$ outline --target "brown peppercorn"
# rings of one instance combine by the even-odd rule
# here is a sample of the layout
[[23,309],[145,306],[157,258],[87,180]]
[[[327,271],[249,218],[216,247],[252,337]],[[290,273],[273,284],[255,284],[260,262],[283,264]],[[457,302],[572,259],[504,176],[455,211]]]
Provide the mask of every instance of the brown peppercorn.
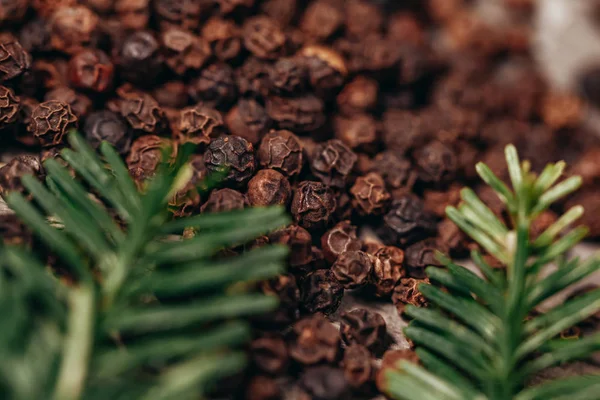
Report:
[[223,212],[241,209],[245,208],[246,202],[244,196],[239,192],[235,190],[227,188],[223,188],[212,191],[207,201],[202,206],[200,210],[203,213],[210,213]]
[[51,51],[50,40],[50,30],[47,21],[42,18],[35,18],[24,25],[19,32],[19,41],[24,49],[29,53],[46,52]]
[[349,0],[344,8],[345,13],[346,33],[350,36],[357,38],[361,38],[371,33],[375,33],[381,30],[384,26],[384,17],[380,8],[375,4],[371,2],[363,0]]
[[316,145],[311,158],[311,169],[314,175],[320,179],[324,183],[329,186],[343,189],[357,159],[357,155],[342,142],[336,138],[325,142]]
[[168,81],[162,85],[155,87],[151,95],[156,99],[160,106],[177,109],[184,108],[188,103],[187,87],[182,81]]
[[297,284],[296,279],[292,274],[283,274],[261,283],[261,288],[263,293],[277,297],[279,301],[279,305],[278,309],[260,318],[264,320],[271,329],[273,324],[280,325],[288,325],[299,318],[299,313],[300,291]]
[[245,47],[249,51],[255,56],[262,59],[273,60],[285,55],[286,51],[287,38],[278,23],[274,20],[266,16],[256,16],[247,19],[244,24],[242,33]]
[[447,206],[457,206],[461,200],[460,193],[462,189],[462,185],[458,184],[452,184],[448,187],[440,190],[430,189],[424,190],[423,195],[425,210],[439,217],[444,217],[446,214],[445,210]]
[[84,49],[73,56],[69,63],[69,69],[68,73],[71,84],[75,87],[82,89],[88,89],[97,92],[105,92],[112,84],[114,67],[107,55],[102,51],[98,49]]
[[351,117],[355,114],[361,113],[372,110],[377,104],[379,88],[377,81],[361,75],[356,77],[351,81],[347,83],[337,97],[337,102],[338,108],[342,114]]
[[149,0],[114,0],[114,10],[118,16],[119,20],[123,24],[124,28],[132,30],[140,30],[146,28],[149,22],[150,14]]
[[26,175],[32,175],[39,178],[43,176],[44,171],[39,157],[28,155],[22,155],[14,158],[5,165],[0,168],[0,196],[4,196],[9,192],[14,192],[24,193],[25,189],[21,182],[21,178]]
[[293,340],[290,345],[289,350],[291,358],[303,365],[311,365],[323,362],[332,363],[337,359],[340,352],[340,334],[334,325],[325,318],[322,314],[318,313],[297,322],[293,327]]
[[129,154],[126,160],[130,174],[139,185],[149,178],[153,176],[158,166],[162,160],[162,151],[170,144],[168,140],[159,137],[155,135],[145,135],[137,138],[133,143]]
[[62,143],[62,139],[65,134],[69,130],[77,127],[77,118],[68,104],[59,101],[51,100],[42,103],[33,111],[28,129],[40,142],[42,146],[47,147],[57,145]]
[[305,64],[301,62],[301,58],[295,57],[293,58],[281,58],[277,60],[269,71],[270,73],[270,81],[274,91],[280,94],[293,94],[303,91],[307,81],[307,72]]
[[33,111],[38,107],[39,103],[36,99],[28,97],[21,97],[20,104],[18,120],[20,123],[21,127],[25,127],[25,129],[17,129],[15,133],[14,139],[23,145],[31,147],[39,145],[39,141],[32,135],[30,135],[26,128],[30,124]]
[[32,0],[31,5],[38,15],[45,18],[50,16],[58,9],[64,7],[69,7],[74,5],[78,2],[75,0]]
[[233,71],[227,64],[212,64],[207,67],[203,68],[199,77],[195,79],[190,83],[189,92],[190,96],[196,101],[217,109],[227,108],[235,101],[237,94],[237,87],[235,83]]
[[295,190],[291,206],[291,211],[296,222],[301,226],[307,229],[317,229],[326,226],[330,219],[336,207],[336,200],[331,189],[319,182],[309,181],[302,181]]
[[255,57],[250,56],[235,72],[235,78],[240,94],[241,94],[258,98],[265,98],[269,93],[272,86],[270,78],[270,73],[271,65],[266,62]]
[[219,12],[222,14],[229,14],[242,8],[250,8],[254,6],[255,0],[215,0],[219,8]]
[[200,103],[195,106],[185,108],[180,111],[178,128],[176,134],[177,139],[180,143],[184,143],[188,142],[196,144],[205,144],[210,143],[211,139],[215,138],[224,133],[224,125],[221,113],[216,110],[204,106]]
[[319,128],[325,123],[324,104],[322,100],[312,95],[309,94],[294,98],[284,97],[272,96],[267,99],[266,106],[267,111],[270,116],[277,124],[280,129],[288,129],[295,132],[301,133],[313,131]]
[[341,314],[341,324],[340,329],[342,338],[347,345],[355,343],[362,345],[376,353],[382,351],[385,345],[387,331],[386,328],[386,323],[383,317],[378,313],[359,308]]
[[12,124],[16,122],[19,113],[20,105],[20,98],[16,96],[12,89],[0,85],[0,130],[1,130]]
[[434,234],[436,227],[433,217],[425,211],[422,201],[413,195],[408,194],[401,196],[394,200],[389,211],[383,218],[383,224],[379,231],[382,238],[386,243],[393,245],[409,245]]
[[119,105],[119,111],[121,115],[129,124],[134,130],[150,133],[162,133],[166,128],[167,122],[165,113],[154,98],[148,94],[135,89],[128,85],[117,88],[117,94],[120,98]]
[[251,178],[255,170],[255,165],[254,150],[252,144],[241,137],[232,135],[223,135],[211,141],[204,155],[206,167],[209,172],[220,172],[227,171],[227,175],[222,182],[237,185],[243,185]]
[[443,265],[437,260],[436,252],[441,251],[443,254],[445,249],[435,239],[431,238],[415,243],[405,249],[405,265],[408,271],[408,275],[414,278],[422,279],[425,278],[425,268],[432,266],[439,266]]
[[372,165],[372,170],[384,178],[387,188],[395,194],[406,193],[410,193],[417,179],[417,172],[412,166],[410,160],[398,154],[394,151],[387,151],[377,154]]
[[285,341],[279,336],[265,336],[254,340],[250,345],[250,357],[254,365],[260,370],[269,374],[276,375],[283,373],[287,367],[289,359],[288,353]]
[[301,49],[298,53],[303,59],[308,71],[309,82],[319,96],[328,96],[336,94],[343,84],[348,71],[344,60],[341,55],[331,48],[315,45],[310,45]]
[[401,317],[407,304],[410,304],[417,307],[426,307],[428,303],[427,299],[422,295],[418,288],[418,285],[423,284],[427,284],[430,282],[427,278],[423,280],[411,278],[402,278],[392,293],[392,301]]
[[350,221],[341,221],[328,231],[321,237],[321,245],[325,259],[332,264],[343,252],[361,250],[361,241],[357,238],[356,227],[350,224]]
[[272,18],[280,24],[280,26],[286,26],[290,24],[295,16],[297,12],[298,8],[297,0],[263,0],[260,4],[260,8],[263,13]]
[[248,188],[247,197],[250,205],[255,206],[287,205],[291,194],[291,187],[289,182],[286,177],[274,170],[270,169],[264,169],[257,172],[255,176],[248,182]]
[[131,147],[132,138],[125,123],[117,114],[107,110],[92,112],[86,119],[84,124],[83,131],[88,142],[93,148],[98,148],[104,140],[113,146],[118,153],[123,154],[128,153]]
[[439,183],[448,181],[454,178],[457,167],[457,159],[455,154],[449,147],[438,141],[435,141],[418,150],[414,156],[419,173],[419,177],[422,181],[427,182]]
[[0,2],[0,24],[11,22],[18,22],[22,21],[25,14],[29,6],[29,0],[4,0]]
[[385,212],[390,201],[391,197],[385,187],[385,183],[382,177],[378,174],[372,172],[365,175],[367,176],[357,178],[355,183],[350,190],[353,197],[352,201],[353,205],[361,215],[380,215]]
[[257,154],[260,164],[262,167],[275,169],[287,176],[293,176],[299,174],[303,166],[304,162],[302,146],[298,138],[291,132],[286,130],[272,131],[264,136],[259,147]]
[[442,246],[448,249],[450,255],[462,258],[466,256],[468,251],[472,245],[472,243],[466,235],[454,222],[449,219],[443,219],[438,225],[438,234],[437,239]]
[[326,39],[333,35],[341,26],[343,23],[344,15],[340,9],[330,2],[321,0],[310,3],[306,9],[300,22],[300,28],[307,36],[312,38],[317,41],[321,41]]
[[149,31],[137,31],[126,37],[121,45],[118,56],[121,77],[127,81],[140,86],[150,86],[154,84],[158,75],[160,74],[163,68],[163,58],[160,52],[160,46],[153,34]]
[[282,397],[281,389],[277,381],[272,378],[264,376],[255,376],[246,384],[244,400],[280,400]]
[[350,393],[349,389],[349,385],[345,377],[344,372],[340,369],[325,365],[308,368],[300,378],[300,385],[311,397],[309,398],[316,400],[340,400],[347,399]]
[[201,202],[200,194],[197,187],[197,182],[190,181],[174,195],[171,198],[168,203],[168,208],[175,218],[186,217],[196,213]]
[[330,270],[322,269],[310,273],[305,279],[301,287],[301,305],[303,309],[310,313],[321,312],[325,314],[330,314],[336,311],[340,304],[344,293],[344,289],[340,283],[335,278]]
[[206,2],[185,0],[156,0],[152,2],[154,7],[154,14],[158,20],[162,28],[167,28],[172,26],[176,26],[188,30],[194,30],[198,27],[202,13],[211,4]]
[[404,258],[405,258],[403,251],[397,247],[391,246],[383,246],[374,253],[373,260],[373,282],[376,294],[382,297],[386,297],[390,295],[396,285],[406,273],[403,267]]
[[364,285],[368,283],[373,268],[373,264],[369,255],[361,251],[344,251],[337,259],[331,268],[332,273],[339,283],[346,289],[353,289]]
[[374,118],[366,114],[357,114],[347,118],[340,116],[336,116],[333,121],[334,125],[334,133],[336,138],[340,140],[353,149],[361,148],[364,149],[368,149],[372,147],[377,138],[377,124]]
[[50,19],[51,40],[51,44],[54,49],[70,54],[74,54],[91,45],[97,38],[99,20],[97,15],[87,7],[79,5],[58,8],[52,15]]
[[44,97],[44,101],[49,101],[54,100],[63,103],[68,104],[75,115],[79,118],[86,116],[92,108],[92,102],[89,97],[81,93],[79,93],[66,86],[57,86],[57,87],[47,92]]
[[289,264],[291,268],[307,265],[313,260],[311,247],[312,243],[312,238],[309,232],[297,225],[292,225],[282,228],[271,233],[269,237],[272,243],[284,245],[289,248]]
[[162,32],[161,39],[165,53],[165,62],[172,71],[179,75],[183,75],[190,71],[197,71],[205,64],[211,55],[210,48],[207,42],[185,30],[173,27]]
[[0,36],[0,82],[9,80],[21,75],[28,70],[31,64],[31,56],[23,48],[17,39],[11,33],[2,33]]
[[375,369],[373,365],[373,360],[370,352],[365,346],[354,343],[345,348],[344,355],[341,365],[343,369],[346,380],[352,388],[358,389],[366,386],[374,377]]
[[415,352],[409,349],[403,349],[399,350],[389,350],[384,353],[380,368],[376,374],[376,384],[378,389],[383,392],[386,392],[388,386],[387,385],[388,380],[387,377],[389,370],[397,370],[399,361],[407,361],[413,363],[418,363],[419,359]]
[[240,136],[244,138],[254,145],[258,144],[263,135],[269,131],[272,122],[263,106],[253,99],[240,99],[236,106],[231,109],[225,118],[225,121],[230,132],[235,135]]
[[216,17],[212,17],[202,27],[202,38],[207,41],[217,59],[224,62],[230,61],[238,58],[242,49],[242,40],[238,26],[232,21]]

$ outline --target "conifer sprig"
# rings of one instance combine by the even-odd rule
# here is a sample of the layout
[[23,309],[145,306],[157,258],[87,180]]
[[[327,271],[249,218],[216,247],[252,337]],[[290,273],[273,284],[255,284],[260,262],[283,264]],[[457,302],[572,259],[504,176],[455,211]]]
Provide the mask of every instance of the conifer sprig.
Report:
[[[0,335],[0,398],[20,400],[41,399],[197,399],[220,377],[239,371],[246,361],[239,346],[249,338],[249,326],[242,317],[270,310],[277,305],[275,298],[252,292],[252,285],[238,283],[265,279],[282,272],[287,249],[277,246],[266,246],[231,257],[218,256],[221,249],[243,244],[289,222],[282,208],[260,208],[169,221],[168,202],[172,195],[185,185],[190,176],[189,148],[180,148],[176,160],[162,165],[143,193],[139,193],[119,155],[105,142],[100,147],[101,159],[76,132],[68,136],[72,149],[62,150],[62,156],[81,178],[81,183],[71,177],[66,167],[54,160],[45,161],[46,185],[30,176],[22,180],[34,202],[17,193],[10,193],[5,200],[17,214],[53,252],[74,282],[67,284],[57,279],[34,256],[19,248],[0,248],[0,312],[3,320]],[[183,240],[180,235],[184,227],[196,228],[194,238]],[[56,218],[61,223],[49,225],[47,217]]]
[[[488,253],[504,264],[507,268],[498,270],[489,266],[480,252],[474,250],[471,255],[481,274],[476,274],[440,255],[445,268],[429,267],[426,272],[432,282],[439,285],[421,285],[419,289],[432,305],[429,309],[407,306],[405,314],[413,319],[404,332],[417,346],[416,351],[422,366],[403,361],[386,373],[388,393],[394,398],[412,400],[596,400],[600,391],[600,375],[583,376],[561,379],[530,387],[527,382],[535,374],[546,368],[586,357],[595,351],[600,351],[600,333],[577,340],[556,338],[560,332],[580,322],[600,310],[600,289],[576,297],[542,314],[528,318],[541,303],[600,269],[600,257],[596,255],[585,261],[568,259],[567,252],[585,237],[587,230],[583,227],[569,228],[583,213],[582,206],[573,207],[535,239],[530,237],[531,223],[545,210],[558,200],[577,189],[582,182],[578,176],[559,181],[566,167],[563,162],[548,165],[539,176],[531,172],[529,162],[520,162],[515,147],[511,145],[505,151],[512,191],[484,163],[477,164],[477,172],[505,204],[509,221],[508,227],[468,188],[462,190],[460,206],[447,208],[447,215]],[[542,275],[542,270],[552,262],[559,267],[548,275]]]

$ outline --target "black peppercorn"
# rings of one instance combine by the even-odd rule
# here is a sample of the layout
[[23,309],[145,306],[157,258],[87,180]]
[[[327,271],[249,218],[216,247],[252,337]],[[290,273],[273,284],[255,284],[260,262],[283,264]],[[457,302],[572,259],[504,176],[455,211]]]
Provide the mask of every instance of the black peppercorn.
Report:
[[291,132],[284,129],[279,131],[272,131],[264,136],[257,153],[258,158],[261,166],[274,169],[288,176],[298,175],[303,167],[304,160],[302,146],[298,138]]
[[118,152],[122,154],[128,153],[131,146],[132,137],[128,130],[126,125],[122,119],[116,114],[107,110],[92,112],[86,119],[83,128],[87,141],[94,149],[99,147],[102,141],[106,141],[115,147]]
[[265,169],[259,171],[248,183],[248,188],[247,197],[251,206],[287,205],[291,194],[291,187],[289,182],[286,177],[274,170],[269,169]]
[[18,115],[20,107],[20,98],[16,96],[12,89],[0,85],[0,131],[10,125],[16,122]]
[[31,57],[23,48],[19,42],[12,34],[6,33],[2,33],[0,36],[0,82],[12,79],[22,74],[29,69],[31,62]]
[[299,184],[294,193],[291,207],[291,211],[296,222],[300,225],[308,229],[316,229],[324,227],[330,219],[336,207],[336,200],[331,189],[319,182],[305,181]]
[[236,106],[232,107],[225,119],[227,126],[232,134],[243,137],[254,145],[258,144],[260,140],[269,130],[272,122],[263,106],[253,99],[240,99]]
[[332,264],[343,252],[361,250],[361,242],[357,237],[355,226],[351,225],[349,221],[342,221],[337,224],[331,229],[324,234],[321,238],[321,246],[325,259]]
[[77,128],[77,118],[72,111],[68,104],[53,100],[41,103],[33,111],[28,129],[40,142],[42,146],[46,147],[61,144],[63,137],[69,129]]
[[288,129],[294,132],[309,132],[318,129],[325,123],[324,104],[322,100],[315,96],[309,94],[299,97],[286,97],[272,96],[267,99],[266,106],[267,112],[280,129]]
[[311,249],[312,239],[311,234],[305,229],[297,225],[292,224],[284,228],[274,231],[269,237],[272,243],[276,243],[287,246],[290,252],[288,261],[291,268],[293,268],[307,265],[313,260],[312,247]]
[[191,82],[189,88],[189,94],[195,101],[200,102],[208,106],[219,109],[227,109],[235,101],[237,94],[237,87],[235,83],[234,74],[232,68],[226,64],[211,64],[200,71],[200,76]]
[[435,222],[431,215],[424,210],[424,205],[419,199],[412,195],[403,195],[393,201],[389,212],[384,217],[382,226],[379,231],[383,239],[388,243],[392,245],[398,244],[405,245],[409,245],[434,234],[436,227]]
[[222,189],[213,190],[210,195],[207,201],[202,205],[201,210],[202,213],[212,213],[229,211],[238,209],[242,209],[246,206],[246,201],[243,194],[235,190],[227,188]]
[[311,365],[323,362],[333,363],[338,357],[340,352],[340,334],[336,327],[321,314],[316,314],[298,321],[293,327],[293,337],[289,347],[290,356],[296,361],[304,365]]
[[163,68],[163,58],[159,52],[160,48],[159,44],[151,32],[147,31],[138,31],[133,33],[124,40],[121,46],[118,57],[120,70],[120,75],[129,82],[142,86],[148,86],[153,84]]
[[240,185],[244,184],[250,179],[254,172],[255,168],[254,150],[252,145],[242,137],[230,135],[224,135],[211,141],[204,155],[207,169],[211,172],[228,172],[223,182],[236,185]]
[[211,139],[215,138],[224,133],[224,126],[223,119],[220,112],[211,108],[199,104],[195,106],[185,108],[180,111],[178,128],[176,132],[178,140],[182,143],[189,142],[196,144],[203,144],[210,143]]
[[348,344],[357,343],[366,347],[370,350],[376,352],[383,350],[386,338],[386,323],[382,316],[378,313],[362,309],[356,309],[341,314],[341,334],[344,342]]
[[25,189],[21,183],[21,178],[25,175],[33,175],[39,178],[44,174],[42,165],[39,158],[35,156],[24,155],[15,157],[0,169],[0,195],[4,195],[9,192],[14,191],[24,193]]
[[378,174],[371,172],[365,176],[357,178],[355,183],[350,190],[353,197],[352,202],[355,208],[358,209],[359,213],[365,215],[380,215],[385,212],[391,198],[385,187],[384,179]]
[[300,384],[313,399],[318,400],[340,400],[348,398],[349,392],[349,386],[346,380],[344,373],[341,369],[325,365],[308,368],[300,378]]
[[248,51],[257,57],[262,59],[273,60],[286,54],[286,46],[287,40],[285,34],[281,29],[278,23],[274,20],[265,16],[257,16],[247,19],[243,27],[243,33],[244,45]]
[[69,63],[69,69],[68,73],[70,82],[76,87],[82,89],[88,89],[97,92],[105,92],[112,84],[114,67],[107,55],[103,51],[96,49],[85,49],[75,54],[71,59]]
[[332,273],[340,284],[347,289],[353,289],[364,285],[369,282],[373,266],[372,257],[361,251],[344,251],[336,260],[331,269]]
[[343,188],[357,160],[357,155],[339,140],[334,139],[317,145],[314,150],[311,159],[311,169],[315,175],[324,183],[329,186],[339,188]]
[[331,271],[322,269],[309,274],[304,281],[301,288],[302,301],[301,306],[309,313],[321,312],[325,314],[333,313],[339,306],[343,296],[344,288],[335,278]]

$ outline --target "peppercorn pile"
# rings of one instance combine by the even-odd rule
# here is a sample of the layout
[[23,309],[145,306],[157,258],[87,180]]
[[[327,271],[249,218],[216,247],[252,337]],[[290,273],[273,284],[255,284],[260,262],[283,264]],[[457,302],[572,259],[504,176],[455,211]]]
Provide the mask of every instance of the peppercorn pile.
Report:
[[[538,171],[547,162],[561,157],[574,164],[573,171],[584,176],[585,188],[565,205],[583,204],[593,238],[600,238],[600,143],[579,127],[587,103],[575,94],[551,92],[536,69],[530,53],[532,0],[503,0],[508,21],[488,23],[467,0],[392,1],[355,0],[0,0],[0,140],[2,148],[27,154],[8,160],[0,170],[0,191],[23,190],[18,179],[24,174],[44,175],[41,161],[58,156],[70,128],[79,128],[94,148],[106,139],[125,157],[129,170],[141,189],[160,161],[162,148],[189,142],[199,145],[192,160],[195,176],[170,202],[174,217],[255,206],[282,205],[288,207],[295,223],[251,244],[280,243],[290,247],[289,274],[259,284],[264,291],[280,297],[280,309],[255,321],[256,337],[249,349],[253,366],[241,379],[244,384],[220,385],[221,389],[251,400],[280,399],[290,389],[297,398],[329,400],[377,396],[377,366],[416,356],[409,350],[398,350],[386,330],[386,322],[380,314],[365,309],[337,310],[346,291],[376,303],[395,304],[400,315],[406,304],[426,305],[417,288],[427,265],[435,265],[435,249],[461,257],[472,245],[444,215],[445,206],[458,203],[460,187],[477,183],[474,164],[481,160],[506,179],[502,148],[513,142]],[[31,237],[11,214],[0,215],[0,231],[5,242],[31,244]],[[210,173],[226,171],[220,186],[205,194],[195,186]],[[503,207],[487,187],[475,190],[498,214]],[[538,234],[557,217],[549,212],[533,234]],[[592,99],[596,96],[593,76],[582,89]]]

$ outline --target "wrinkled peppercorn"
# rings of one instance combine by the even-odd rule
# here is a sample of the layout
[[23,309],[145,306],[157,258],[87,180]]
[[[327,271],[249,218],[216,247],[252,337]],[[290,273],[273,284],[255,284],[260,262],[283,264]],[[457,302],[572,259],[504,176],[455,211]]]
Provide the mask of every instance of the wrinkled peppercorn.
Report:
[[223,119],[220,112],[211,108],[206,107],[201,104],[194,106],[185,108],[180,111],[178,128],[176,132],[178,140],[182,143],[189,142],[196,144],[209,144],[212,139],[217,137],[224,133],[224,126]]
[[266,106],[267,111],[270,116],[277,124],[280,129],[288,129],[292,131],[301,133],[315,130],[321,127],[325,123],[324,106],[323,101],[315,96],[309,94],[299,97],[290,98],[286,97],[271,96],[267,99]]
[[161,27],[166,28],[174,26],[189,30],[193,30],[198,27],[201,15],[208,5],[206,2],[193,1],[187,0],[155,0],[153,2],[155,14],[160,23]]
[[311,273],[307,276],[302,285],[301,290],[302,307],[309,313],[321,312],[325,314],[333,313],[340,305],[343,295],[344,290],[341,284],[336,280],[331,271],[322,269]]
[[375,158],[372,165],[372,170],[383,177],[388,188],[390,190],[397,194],[404,192],[408,193],[412,190],[417,178],[417,172],[412,166],[410,161],[393,151],[386,151],[378,154]]
[[20,107],[20,98],[16,96],[13,90],[4,86],[0,86],[0,130],[1,130],[12,124],[16,122]]
[[289,351],[291,357],[300,364],[309,365],[325,362],[332,363],[337,359],[340,352],[340,334],[333,324],[326,319],[322,314],[316,314],[298,321],[293,327],[293,339],[290,344]]
[[108,57],[103,51],[96,49],[84,49],[73,56],[69,63],[69,81],[76,87],[82,89],[88,89],[97,92],[104,92],[112,85],[113,73],[114,68]]
[[353,343],[357,343],[366,347],[371,351],[378,352],[383,349],[386,339],[386,323],[382,316],[378,313],[362,309],[356,309],[341,314],[341,325],[340,329],[342,337],[345,343],[349,345]]
[[341,10],[332,3],[325,1],[314,1],[307,7],[300,22],[300,29],[308,36],[318,40],[323,40],[328,38],[334,34],[341,26],[343,22],[344,16]]
[[464,257],[471,246],[468,238],[464,232],[452,221],[449,219],[445,219],[438,224],[438,234],[437,238],[441,246],[448,249],[450,255],[457,257]]
[[250,346],[250,356],[254,365],[261,370],[269,374],[277,375],[285,371],[289,358],[286,344],[282,338],[278,336],[268,336],[259,338],[253,341]]
[[114,0],[114,10],[119,17],[119,21],[123,24],[124,28],[135,30],[139,30],[143,29],[147,26],[150,17],[149,6],[149,0]]
[[379,296],[389,296],[400,279],[405,275],[405,271],[403,267],[404,257],[404,252],[399,248],[392,246],[383,246],[376,251],[373,258],[373,281],[376,293]]
[[355,153],[339,140],[334,139],[317,145],[314,150],[311,159],[311,170],[322,182],[331,187],[343,188],[350,173],[356,163],[357,157]]
[[404,195],[393,201],[390,211],[384,217],[383,225],[380,229],[380,233],[383,239],[389,244],[394,244],[409,245],[434,234],[436,226],[435,222],[431,216],[425,212],[423,203],[417,198],[412,195]]
[[300,60],[299,58],[282,58],[273,64],[272,68],[269,70],[270,76],[270,81],[274,91],[281,94],[291,94],[303,91],[307,78],[307,71],[304,64]]
[[427,239],[416,243],[406,248],[405,253],[405,265],[411,277],[422,279],[425,277],[425,268],[432,266],[441,266],[442,264],[437,260],[436,253],[438,251],[444,252],[440,244],[434,239]]
[[378,93],[379,90],[377,81],[371,79],[363,76],[358,76],[344,86],[344,87],[337,97],[337,103],[338,107],[342,113],[349,117],[353,116],[355,114],[372,110],[377,105]]
[[334,129],[335,137],[343,142],[352,149],[360,148],[367,149],[373,145],[377,138],[377,125],[375,120],[370,116],[366,114],[358,114],[348,118],[346,118],[339,116],[334,119]]
[[292,224],[284,228],[275,231],[269,236],[272,243],[277,243],[287,246],[289,250],[289,258],[288,262],[291,267],[296,267],[309,264],[312,260],[312,251],[311,247],[312,239],[310,233],[300,226]]
[[392,300],[398,311],[399,315],[402,315],[407,304],[419,307],[426,307],[428,303],[426,298],[421,293],[418,288],[419,284],[429,283],[428,279],[421,280],[412,278],[403,278],[394,289],[392,296]]
[[336,200],[331,189],[319,182],[309,181],[304,181],[299,184],[294,193],[291,208],[292,214],[296,222],[307,229],[317,229],[326,225],[330,219],[336,207]]
[[447,206],[457,206],[461,199],[460,197],[461,185],[451,184],[448,188],[440,190],[424,190],[423,194],[425,210],[439,217],[445,217],[445,210]]
[[292,132],[285,130],[272,131],[264,136],[259,147],[257,154],[261,166],[274,169],[288,176],[296,175],[300,173],[304,162],[303,155],[302,146],[298,138]]
[[72,111],[68,104],[53,100],[40,103],[37,108],[33,111],[28,129],[40,142],[42,146],[46,147],[60,144],[64,135],[70,129],[77,127],[77,118]]
[[213,190],[206,202],[202,205],[201,210],[202,213],[210,213],[230,211],[244,208],[246,204],[243,194],[235,190],[227,188],[222,189]]
[[356,389],[362,388],[373,379],[375,370],[370,352],[367,348],[359,344],[354,343],[346,347],[341,365],[343,369],[346,379],[350,386]]
[[162,151],[169,145],[169,141],[154,135],[147,135],[137,138],[133,143],[129,155],[126,159],[130,174],[139,185],[147,179],[153,176],[162,159]]
[[69,7],[62,7],[57,9],[52,15],[50,19],[51,44],[54,49],[70,54],[74,54],[86,47],[91,45],[97,38],[99,18],[94,12],[85,6],[78,5],[74,5]]
[[28,8],[29,4],[29,0],[10,0],[6,1],[0,1],[0,23],[10,22],[14,21],[18,22],[22,20]]
[[346,399],[349,393],[349,386],[346,380],[344,373],[341,369],[325,365],[308,368],[300,378],[300,384],[314,400],[339,400]]
[[333,275],[342,286],[347,289],[353,289],[365,285],[370,279],[373,266],[371,258],[369,255],[361,251],[344,251],[337,259],[331,268]]
[[202,36],[209,44],[215,57],[221,61],[228,61],[236,59],[240,54],[242,47],[242,40],[239,29],[235,23],[229,20],[213,17],[206,22],[202,28]]
[[295,277],[290,274],[286,275],[284,274],[261,283],[261,288],[264,293],[268,295],[272,295],[277,297],[279,301],[279,305],[278,309],[263,317],[271,327],[272,323],[287,325],[295,321],[299,318],[299,312],[300,292]]
[[357,238],[356,227],[350,224],[350,221],[342,221],[337,224],[331,229],[324,234],[321,238],[321,245],[325,259],[332,264],[343,252],[361,250],[361,241]]
[[202,70],[199,77],[190,83],[189,92],[190,96],[196,101],[201,102],[206,105],[217,109],[228,108],[233,102],[237,95],[237,87],[235,83],[233,71],[227,64],[212,64]]
[[21,178],[25,175],[32,175],[40,178],[43,174],[43,168],[39,158],[35,156],[27,155],[22,155],[14,158],[5,165],[0,168],[0,195],[3,196],[9,192],[16,191],[21,193],[25,193],[25,189],[21,183]]
[[23,48],[19,42],[12,34],[6,33],[2,33],[0,36],[0,82],[12,79],[24,73],[31,66],[31,57]]
[[255,168],[255,162],[253,146],[242,137],[230,135],[224,135],[211,141],[204,155],[207,169],[211,172],[220,172],[227,171],[227,175],[224,179],[224,182],[239,185],[246,183],[253,175]]
[[392,109],[384,113],[383,118],[383,139],[388,149],[396,152],[397,154],[402,155],[408,150],[415,146],[422,137],[421,132],[421,121],[419,117],[412,112],[401,110],[396,110]]
[[325,96],[335,95],[343,84],[348,71],[344,60],[341,55],[330,48],[316,45],[310,45],[302,49],[299,53],[302,56],[307,69],[310,84],[315,90],[318,95]]
[[241,94],[257,97],[266,97],[269,93],[271,89],[270,72],[271,66],[266,62],[254,57],[249,57],[240,68],[237,69],[235,75],[237,85]]
[[50,32],[48,24],[46,20],[42,18],[37,18],[26,23],[20,31],[19,37],[19,41],[25,50],[30,53],[43,52],[47,52],[51,50],[50,41]]
[[120,154],[125,154],[130,150],[132,138],[123,120],[116,114],[107,110],[104,110],[91,113],[86,119],[83,130],[88,143],[94,148],[98,148],[102,141],[106,141],[112,145]]
[[244,46],[255,56],[262,59],[273,60],[286,54],[287,39],[285,34],[281,29],[278,23],[274,20],[265,16],[256,16],[246,20],[243,27],[243,33]]
[[129,124],[133,129],[149,133],[161,133],[166,127],[166,115],[158,103],[153,97],[146,93],[136,90],[129,86],[123,86],[117,89],[117,93],[120,98],[119,107],[119,111],[121,115]]
[[165,62],[169,68],[177,74],[182,75],[192,70],[199,70],[207,61],[210,56],[210,49],[208,43],[202,39],[184,30],[177,28],[170,28],[162,33],[161,38],[165,54]]
[[419,178],[424,181],[437,183],[447,181],[453,178],[457,168],[457,161],[456,156],[450,148],[440,142],[436,141],[418,150],[415,156],[416,165],[419,167]]
[[291,194],[291,187],[289,182],[286,177],[274,170],[269,169],[265,169],[257,172],[255,176],[248,182],[248,190],[247,194],[248,202],[253,206],[287,205]]
[[53,100],[67,104],[71,107],[72,112],[79,118],[86,116],[92,108],[92,103],[91,99],[83,94],[79,93],[68,87],[64,86],[59,86],[47,92],[44,98],[45,101],[49,101]]
[[123,42],[120,49],[118,57],[121,76],[128,81],[137,85],[146,86],[150,85],[155,82],[156,77],[160,74],[163,66],[163,59],[159,52],[160,48],[159,44],[151,32],[147,31],[137,31],[128,36]]
[[227,126],[232,134],[243,137],[254,145],[258,144],[260,140],[269,130],[272,122],[263,106],[253,99],[240,99],[240,101],[230,110],[225,119]]
[[353,197],[352,201],[354,207],[358,209],[359,213],[366,215],[379,215],[385,212],[391,198],[385,187],[384,179],[378,174],[371,172],[365,176],[357,178],[355,183],[350,190]]

